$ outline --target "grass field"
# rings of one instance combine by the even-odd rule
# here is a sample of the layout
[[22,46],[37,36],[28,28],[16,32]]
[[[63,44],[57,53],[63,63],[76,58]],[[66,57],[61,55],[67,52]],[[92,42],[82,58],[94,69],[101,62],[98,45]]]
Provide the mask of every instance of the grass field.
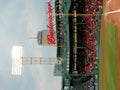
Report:
[[[105,85],[104,90],[118,90],[118,36],[117,36],[118,34],[117,27],[110,23],[107,23],[106,39],[106,48],[101,48],[103,47],[102,45],[104,37],[103,36],[103,32],[101,32],[100,41],[100,56],[99,71],[99,90],[102,90],[103,89],[102,86],[103,81]],[[102,77],[102,72],[103,74],[102,69],[102,64],[103,64],[101,60],[103,59],[102,56],[103,58],[103,54],[102,54],[104,49],[106,49],[105,68],[104,66],[105,76],[104,80]]]

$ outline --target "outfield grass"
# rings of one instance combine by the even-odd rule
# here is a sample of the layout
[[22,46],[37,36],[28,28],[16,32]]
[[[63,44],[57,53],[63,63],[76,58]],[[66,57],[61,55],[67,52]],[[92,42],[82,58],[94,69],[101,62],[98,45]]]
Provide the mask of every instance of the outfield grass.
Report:
[[[102,54],[100,54],[100,62],[99,66],[100,64],[99,73],[99,90],[102,90],[102,82],[105,81],[105,90],[118,90],[118,38],[117,34],[118,36],[117,26],[116,28],[113,24],[109,23],[107,25],[107,32],[106,36],[107,35],[106,50],[106,58],[105,62],[106,60],[105,64],[106,62],[105,69],[105,80],[102,80],[102,69],[101,71],[102,67],[101,69],[102,65],[101,60],[102,58]],[[104,38],[103,38],[101,34],[100,43],[101,41],[100,46],[100,53],[102,53],[102,50],[105,48],[101,48],[102,46],[102,42]],[[103,34],[103,33],[104,32],[100,33]]]
[[109,23],[107,26],[107,45],[105,46],[107,46],[106,50],[107,48],[106,53],[106,67],[105,71],[106,71],[105,75],[107,76],[105,76],[106,80],[106,84],[105,82],[106,86],[106,89],[104,90],[118,90],[118,36],[117,27],[116,27],[113,25]]

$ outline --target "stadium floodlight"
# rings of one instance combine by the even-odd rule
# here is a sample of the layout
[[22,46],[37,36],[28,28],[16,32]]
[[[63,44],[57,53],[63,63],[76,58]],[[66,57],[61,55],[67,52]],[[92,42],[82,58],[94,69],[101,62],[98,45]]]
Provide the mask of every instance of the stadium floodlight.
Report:
[[21,75],[22,73],[22,60],[23,50],[23,46],[13,46],[12,51],[12,72],[11,70],[12,75]]

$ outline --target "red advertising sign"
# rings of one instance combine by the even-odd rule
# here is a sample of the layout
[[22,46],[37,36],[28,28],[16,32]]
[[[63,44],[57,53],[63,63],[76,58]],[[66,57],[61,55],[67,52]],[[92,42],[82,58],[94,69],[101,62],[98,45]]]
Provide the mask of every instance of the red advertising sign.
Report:
[[52,6],[50,2],[47,3],[48,7],[48,16],[49,24],[46,26],[49,28],[50,32],[47,36],[47,38],[48,44],[53,45],[55,45],[55,40],[54,33],[53,20],[52,10]]

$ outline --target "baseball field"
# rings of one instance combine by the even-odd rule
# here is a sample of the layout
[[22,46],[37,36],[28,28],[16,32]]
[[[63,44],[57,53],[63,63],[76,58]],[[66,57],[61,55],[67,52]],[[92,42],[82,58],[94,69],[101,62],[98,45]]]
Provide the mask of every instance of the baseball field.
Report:
[[104,7],[104,13],[101,26],[102,28],[101,27],[100,38],[100,55],[99,72],[99,90],[120,90],[120,46],[119,48],[120,44],[120,7],[119,3],[120,5],[120,0],[107,0],[104,5],[105,9]]

